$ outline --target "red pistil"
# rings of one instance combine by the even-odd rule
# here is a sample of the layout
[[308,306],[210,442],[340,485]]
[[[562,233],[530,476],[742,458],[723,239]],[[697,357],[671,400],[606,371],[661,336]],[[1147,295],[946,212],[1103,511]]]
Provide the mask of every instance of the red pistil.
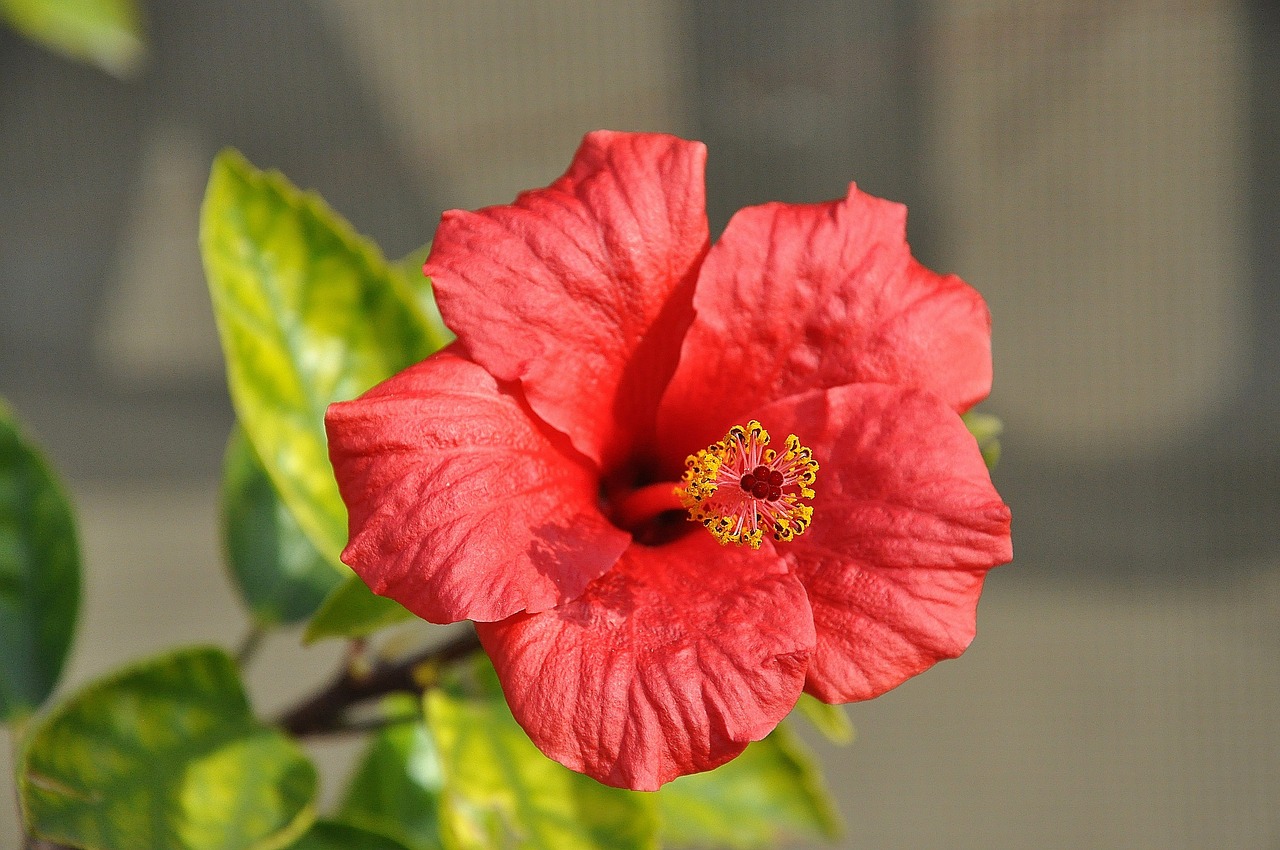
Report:
[[615,504],[613,520],[621,528],[631,530],[642,527],[665,512],[685,509],[672,482],[663,482],[645,486],[629,493]]

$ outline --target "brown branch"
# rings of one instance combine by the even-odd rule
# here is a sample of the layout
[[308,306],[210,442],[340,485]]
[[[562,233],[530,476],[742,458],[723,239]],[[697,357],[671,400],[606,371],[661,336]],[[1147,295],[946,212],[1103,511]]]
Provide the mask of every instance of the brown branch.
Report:
[[473,630],[453,640],[394,663],[377,665],[368,670],[360,670],[357,665],[349,665],[325,687],[286,712],[276,721],[276,725],[295,737],[315,736],[350,731],[352,725],[345,720],[348,710],[356,705],[397,692],[421,693],[424,686],[415,673],[423,665],[443,665],[466,657],[480,650],[480,643]]
[[44,839],[37,838],[28,834],[25,839],[24,850],[75,850],[73,848]]

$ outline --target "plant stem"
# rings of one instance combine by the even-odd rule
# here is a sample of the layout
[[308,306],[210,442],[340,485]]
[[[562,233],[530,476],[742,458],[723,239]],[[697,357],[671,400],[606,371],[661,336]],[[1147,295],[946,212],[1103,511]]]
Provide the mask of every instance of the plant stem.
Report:
[[479,640],[473,630],[451,641],[396,662],[378,664],[367,670],[349,664],[325,687],[289,710],[276,720],[276,725],[295,737],[317,736],[358,730],[362,725],[347,723],[344,716],[352,706],[396,692],[422,693],[424,686],[416,672],[424,665],[442,665],[465,658],[480,650]]
[[241,641],[235,655],[236,664],[243,670],[251,663],[267,634],[267,630],[260,623],[254,622],[250,627]]
[[73,848],[43,839],[27,834],[25,838],[24,846],[24,850],[73,850]]

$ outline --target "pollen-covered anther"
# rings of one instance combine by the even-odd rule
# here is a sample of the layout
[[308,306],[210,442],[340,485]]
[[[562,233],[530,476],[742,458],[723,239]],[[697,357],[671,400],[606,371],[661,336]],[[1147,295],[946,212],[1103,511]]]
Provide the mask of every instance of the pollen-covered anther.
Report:
[[813,508],[801,500],[813,499],[818,465],[810,449],[802,445],[796,435],[788,435],[783,452],[769,448],[770,436],[758,421],[752,420],[745,425],[734,425],[722,440],[688,457],[682,483],[677,488],[677,492],[691,519],[702,523],[720,543],[746,544],[759,549],[766,531],[777,541],[788,541],[803,533],[812,522]]

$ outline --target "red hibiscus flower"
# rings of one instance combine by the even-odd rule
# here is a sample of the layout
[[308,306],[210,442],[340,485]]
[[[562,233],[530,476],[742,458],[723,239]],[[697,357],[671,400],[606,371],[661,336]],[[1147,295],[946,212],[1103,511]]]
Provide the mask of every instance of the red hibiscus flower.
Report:
[[768,204],[741,210],[711,247],[704,205],[704,146],[665,135],[600,132],[588,134],[564,177],[505,206],[445,213],[425,267],[457,343],[327,414],[331,458],[350,517],[350,542],[343,556],[371,587],[433,623],[474,620],[516,718],[546,755],[608,784],[641,790],[724,763],[773,730],[805,690],[828,703],[868,699],[966,648],[974,636],[976,607],[986,570],[1011,559],[1010,514],[992,486],[978,449],[958,414],[988,395],[990,380],[990,316],[980,296],[956,276],[939,276],[914,261],[905,242],[905,208],[850,189],[844,200],[812,205]]

